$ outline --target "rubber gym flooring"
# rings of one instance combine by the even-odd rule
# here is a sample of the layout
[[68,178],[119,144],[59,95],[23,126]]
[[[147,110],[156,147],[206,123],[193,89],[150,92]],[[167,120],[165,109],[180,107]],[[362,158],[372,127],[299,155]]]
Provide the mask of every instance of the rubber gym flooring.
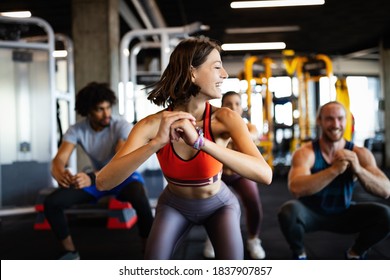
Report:
[[[129,229],[106,229],[107,218],[99,215],[85,214],[81,215],[68,215],[70,225],[73,238],[82,258],[86,260],[139,260],[143,258],[141,245],[136,226]],[[58,259],[61,249],[51,230],[33,230],[36,214],[26,214],[17,216],[7,216],[1,218],[0,237],[1,260],[43,260]],[[267,254],[266,259],[273,260],[291,260],[291,253],[278,225],[276,214],[281,204],[287,200],[292,198],[287,189],[286,182],[286,172],[278,172],[270,186],[259,186],[263,205],[264,217],[261,236],[263,246]],[[344,260],[344,253],[353,242],[354,236],[337,234],[326,232],[317,232],[305,235],[305,245],[309,259],[326,260]],[[204,259],[202,254],[205,232],[202,227],[194,227],[175,253],[174,259]],[[390,237],[370,249],[369,259],[380,260],[390,260]],[[150,197],[155,198],[161,190],[161,178],[146,174],[146,179]],[[355,194],[355,201],[377,201],[390,205],[390,201],[376,198],[364,192],[359,185]],[[244,222],[242,222],[242,231],[245,240],[246,230]],[[246,251],[245,258],[251,259]]]

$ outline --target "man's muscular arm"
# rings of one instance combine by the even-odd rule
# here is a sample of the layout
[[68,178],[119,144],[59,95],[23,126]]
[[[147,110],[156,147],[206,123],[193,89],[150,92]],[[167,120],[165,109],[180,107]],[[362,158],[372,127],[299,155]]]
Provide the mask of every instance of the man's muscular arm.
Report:
[[314,194],[320,191],[331,182],[340,174],[346,170],[348,166],[348,162],[344,160],[335,160],[330,167],[314,174],[311,173],[311,169],[314,164],[314,153],[311,144],[307,144],[295,152],[292,159],[292,163],[288,177],[288,186],[291,193],[297,198]]

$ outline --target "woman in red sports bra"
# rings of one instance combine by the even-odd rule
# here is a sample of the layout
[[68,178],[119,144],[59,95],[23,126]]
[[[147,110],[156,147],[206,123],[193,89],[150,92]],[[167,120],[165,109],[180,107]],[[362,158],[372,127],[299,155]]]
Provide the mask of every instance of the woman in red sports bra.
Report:
[[[102,190],[109,190],[123,181],[152,155],[156,153],[168,184],[160,196],[157,205],[155,219],[148,239],[145,254],[145,259],[170,259],[178,245],[194,225],[204,225],[213,245],[217,259],[243,259],[244,255],[243,242],[240,227],[240,208],[237,198],[221,180],[221,173],[223,164],[238,174],[259,183],[270,184],[272,179],[272,171],[253,142],[245,123],[239,114],[227,108],[212,107],[207,101],[222,97],[221,86],[228,75],[222,65],[219,45],[208,38],[187,38],[180,42],[171,54],[170,61],[161,78],[153,87],[147,98],[157,105],[169,107],[159,112],[148,116],[138,122],[133,128],[125,144],[114,157],[100,172],[97,177],[97,189]],[[230,139],[236,143],[237,151],[226,148]]]

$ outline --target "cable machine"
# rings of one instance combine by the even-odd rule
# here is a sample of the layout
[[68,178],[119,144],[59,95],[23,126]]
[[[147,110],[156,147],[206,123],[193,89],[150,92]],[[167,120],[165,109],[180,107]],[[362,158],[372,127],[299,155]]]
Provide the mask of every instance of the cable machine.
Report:
[[[57,122],[57,104],[65,103],[66,110],[61,118],[69,125],[75,121],[74,110],[74,92],[73,49],[71,41],[63,35],[55,35],[51,27],[45,20],[33,17],[29,18],[12,18],[0,16],[0,22],[2,31],[0,39],[0,60],[2,66],[0,72],[0,96],[2,107],[0,111],[0,117],[5,121],[0,127],[0,216],[35,211],[33,206],[38,193],[41,189],[54,185],[50,172],[50,166],[51,160],[58,148],[60,122]],[[66,73],[65,84],[63,91],[57,87],[62,78],[57,68],[61,68],[59,59],[54,58],[54,53],[56,40],[61,41],[68,52],[64,68]],[[24,31],[31,31],[38,36],[30,37],[23,37]],[[76,162],[74,157],[71,162]]]
[[[319,86],[314,83],[318,83],[320,78],[325,76],[329,78],[332,76],[332,64],[330,59],[326,56],[321,54],[314,56],[296,56],[293,51],[289,50],[283,52],[281,56],[272,57],[258,57],[254,56],[247,58],[245,62],[244,75],[248,87],[246,92],[248,96],[248,114],[251,115],[251,96],[255,91],[256,86],[260,84],[263,103],[262,107],[263,117],[263,137],[258,145],[268,163],[271,167],[280,166],[290,166],[291,155],[300,144],[311,139],[315,136],[312,129],[315,125],[315,112],[318,107]],[[277,96],[277,91],[272,84],[274,78],[290,78],[289,92],[283,92],[283,96]],[[285,123],[278,118],[281,111],[285,115],[291,110],[291,120]]]

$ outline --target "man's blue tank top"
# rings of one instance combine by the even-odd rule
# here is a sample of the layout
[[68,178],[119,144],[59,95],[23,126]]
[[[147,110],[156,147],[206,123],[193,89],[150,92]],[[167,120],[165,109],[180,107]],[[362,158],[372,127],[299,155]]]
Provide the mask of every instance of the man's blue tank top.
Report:
[[[355,187],[353,172],[348,168],[346,171],[338,176],[328,185],[318,193],[308,196],[299,198],[305,205],[314,210],[323,214],[335,214],[340,213],[347,209],[351,205],[353,191]],[[325,160],[320,150],[319,139],[312,142],[315,158],[314,166],[311,168],[312,175],[331,166]],[[354,145],[354,144],[346,140],[345,149],[352,150]]]

